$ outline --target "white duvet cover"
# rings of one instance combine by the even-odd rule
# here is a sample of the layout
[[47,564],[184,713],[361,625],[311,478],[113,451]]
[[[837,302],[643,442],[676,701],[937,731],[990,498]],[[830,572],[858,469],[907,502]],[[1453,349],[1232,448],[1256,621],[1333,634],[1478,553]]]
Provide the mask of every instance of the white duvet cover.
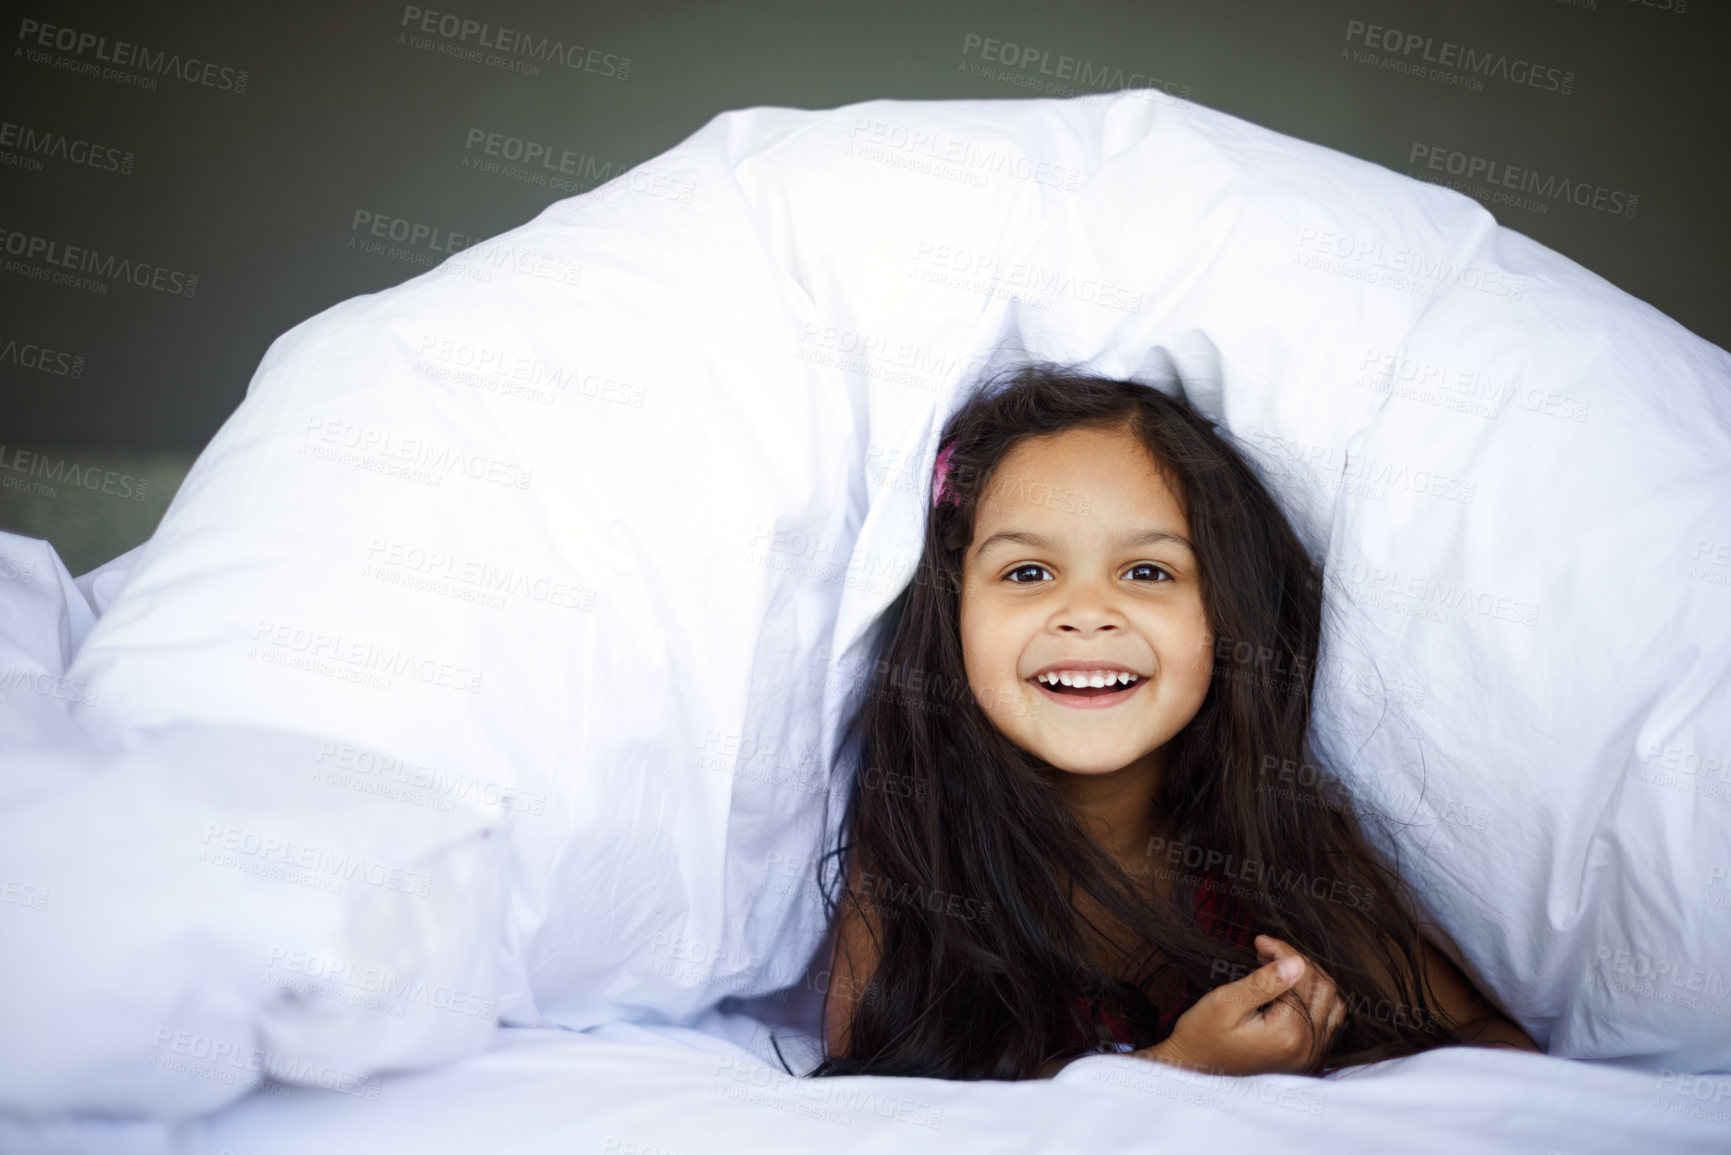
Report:
[[[104,1140],[145,1142],[278,1079],[205,1126],[220,1150],[355,1149],[386,1133],[385,1149],[769,1149],[1129,1144],[1215,1150],[1251,1135],[1293,1135],[1301,1149],[1726,1150],[1731,1034],[1731,357],[1572,262],[1503,227],[1467,198],[1198,106],[1131,92],[1071,101],[874,102],[835,110],[750,109],[722,115],[667,154],[393,289],[337,304],[273,342],[239,409],[199,458],[152,539],[110,571],[72,581],[44,541],[0,536],[0,1109],[19,1145],[55,1117],[143,1118]],[[830,739],[855,692],[868,628],[912,572],[937,430],[982,364],[1020,350],[1179,391],[1247,449],[1329,576],[1332,621],[1318,670],[1317,740],[1360,804],[1400,818],[1403,858],[1450,954],[1553,1054],[1643,1064],[1639,1074],[1521,1056],[1450,1052],[1330,1084],[1322,1114],[1263,1102],[1261,1086],[1213,1091],[1139,1071],[1180,1096],[1092,1081],[1126,1060],[1091,1060],[1049,1086],[909,1086],[908,1100],[944,1110],[937,1130],[871,1111],[843,1125],[710,1093],[719,1060],[520,1029],[632,1031],[622,1021],[697,1027],[726,995],[761,996],[794,982],[823,937],[810,869],[849,769],[831,764]]]
[[[177,723],[301,733],[330,743],[328,794],[364,785],[399,791],[375,819],[444,821],[421,802],[473,801],[490,810],[508,847],[497,1009],[507,1024],[582,1029],[618,1020],[684,1021],[721,998],[779,990],[824,931],[811,869],[853,768],[833,764],[835,729],[863,685],[866,631],[914,571],[936,432],[984,364],[1043,355],[1183,394],[1250,455],[1329,579],[1313,731],[1359,810],[1381,814],[1447,951],[1553,1054],[1731,1070],[1731,917],[1731,371],[1725,352],[1450,191],[1153,91],[1070,100],[873,102],[832,110],[728,111],[661,156],[391,289],[339,303],[279,337],[67,670],[100,693],[80,729],[123,746]],[[74,1014],[84,982],[42,993]],[[1256,673],[1254,646],[1234,644],[1231,660]],[[82,1085],[95,1052],[59,1075]]]
[[[0,1152],[108,1155],[472,1155],[681,1155],[846,1150],[920,1153],[1114,1151],[1200,1153],[1279,1150],[1284,1155],[1403,1152],[1574,1155],[1731,1151],[1731,1078],[1476,1048],[1450,1048],[1325,1078],[1208,1076],[1121,1056],[1088,1056],[1048,1080],[1011,1084],[887,1078],[804,1079],[791,1076],[814,1065],[823,950],[788,996],[724,1003],[687,1026],[614,1023],[584,1031],[492,1027],[453,991],[487,988],[490,944],[430,941],[405,904],[370,903],[367,925],[341,924],[342,894],[293,903],[282,879],[141,855],[151,842],[140,826],[206,821],[206,811],[240,808],[288,821],[295,788],[263,766],[233,782],[235,752],[308,755],[290,736],[217,731],[179,735],[151,774],[147,759],[109,760],[107,770],[132,789],[84,793],[70,811],[87,834],[108,808],[110,845],[77,845],[57,859],[105,879],[106,909],[73,922],[137,942],[157,923],[159,956],[113,959],[114,971],[134,975],[121,1008],[97,998],[80,1019],[31,1026],[33,1037],[64,1039],[69,1053],[154,1011],[165,1027],[109,1049],[107,1084],[87,1091],[149,1111],[153,1100],[220,1103],[264,1076],[263,1085],[213,1114],[176,1123],[88,1114],[29,1119],[0,1116]],[[40,668],[37,680],[16,678],[7,718],[17,742],[21,702],[54,701],[52,694],[17,687],[51,686],[85,615],[105,605],[95,592],[124,579],[128,556],[72,582],[48,543],[0,532],[0,559],[32,581],[0,586],[0,663]],[[264,984],[301,994],[297,1010],[238,1034],[230,1021],[186,1018],[207,996],[187,980],[250,966]],[[9,802],[68,797],[66,779],[92,775],[100,750],[80,766],[62,743],[58,764],[37,760],[35,780],[11,764]],[[464,1045],[486,1052],[424,1071],[369,1073],[365,1061],[394,1052],[429,1064],[450,1015],[469,1023]],[[418,991],[394,991],[330,966],[370,948],[433,977]],[[428,885],[456,895],[475,885],[473,837],[457,822],[450,848],[428,860]],[[14,880],[4,917],[40,917],[65,894]],[[203,904],[221,918],[222,932],[205,938],[212,957],[186,958],[187,907]],[[39,861],[52,868],[54,832],[70,825],[47,810]],[[5,961],[8,982],[53,982],[16,956]],[[51,1054],[21,1055],[10,1049],[12,1068],[57,1066]],[[306,1003],[331,1008],[324,1039]],[[414,847],[373,848],[374,857],[415,855]],[[296,957],[282,943],[324,943]]]
[[844,1152],[950,1155],[963,1152],[1342,1155],[1720,1155],[1731,1148],[1731,1079],[1621,1069],[1603,1064],[1476,1048],[1444,1049],[1319,1080],[1296,1077],[1227,1078],[1177,1070],[1131,1058],[1101,1055],[1078,1060],[1049,1081],[968,1083],[898,1078],[799,1079],[725,1039],[762,1040],[751,1020],[713,1017],[712,1036],[681,1028],[610,1027],[588,1034],[549,1029],[502,1029],[489,1053],[438,1070],[380,1078],[347,1093],[286,1086],[262,1089],[214,1116],[181,1126],[96,1124],[0,1133],[0,1144],[18,1152],[97,1151],[128,1155],[696,1155]]

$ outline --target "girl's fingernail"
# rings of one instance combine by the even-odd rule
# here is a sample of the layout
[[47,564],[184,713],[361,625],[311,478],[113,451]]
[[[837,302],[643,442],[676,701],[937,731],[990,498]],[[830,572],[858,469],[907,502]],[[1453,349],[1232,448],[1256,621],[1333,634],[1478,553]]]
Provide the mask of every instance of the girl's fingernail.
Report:
[[1290,980],[1295,978],[1302,972],[1303,962],[1301,958],[1294,956],[1290,956],[1277,963],[1277,974],[1284,980]]

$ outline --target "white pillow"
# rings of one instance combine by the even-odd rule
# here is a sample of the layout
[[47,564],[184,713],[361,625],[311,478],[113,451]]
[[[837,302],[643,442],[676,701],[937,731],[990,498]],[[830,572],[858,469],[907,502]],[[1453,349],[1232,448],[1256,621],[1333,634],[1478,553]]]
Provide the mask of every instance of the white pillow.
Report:
[[[864,632],[913,573],[937,431],[977,373],[1028,353],[1181,389],[1260,460],[1304,540],[1327,564],[1339,616],[1322,665],[1317,737],[1361,804],[1418,813],[1398,841],[1407,867],[1472,973],[1558,1055],[1642,1057],[1686,1071],[1731,1065],[1723,871],[1731,814],[1720,780],[1731,749],[1727,357],[1647,306],[1495,221],[1466,197],[1149,90],[1067,101],[872,102],[820,113],[762,107],[723,115],[669,153],[391,290],[341,303],[278,338],[69,672],[104,687],[93,721],[112,736],[188,720],[296,729],[413,767],[505,800],[514,862],[500,1005],[507,1021],[584,1027],[623,1017],[686,1021],[725,995],[770,992],[796,977],[823,933],[809,868],[847,783],[828,761],[838,722],[861,685]],[[1461,411],[1491,387],[1512,390],[1493,418]]]
[[142,542],[73,580],[83,595],[90,609],[100,617],[118,594],[144,546]]
[[193,722],[169,725],[119,750],[70,740],[19,739],[11,715],[0,715],[5,741],[4,809],[0,811],[0,945],[7,981],[0,991],[0,1117],[78,1112],[174,1118],[215,1110],[270,1077],[285,1097],[335,1090],[365,1100],[379,1097],[378,1071],[432,1065],[480,1052],[493,1041],[504,866],[478,807],[406,808],[400,799],[331,778],[330,741],[311,736]]
[[492,1041],[503,871],[489,807],[453,804],[414,810],[361,775],[334,776],[343,746],[315,737],[189,721],[130,738],[127,749],[96,742],[78,726],[102,705],[102,685],[66,673],[66,664],[95,622],[86,579],[124,578],[127,555],[74,581],[49,542],[0,531],[0,939],[7,981],[0,991],[0,1118],[76,1111],[179,1117],[219,1107],[264,1078],[367,1097],[379,1094],[378,1069],[429,1064],[474,1053]]
[[14,733],[21,727],[20,716],[28,713],[35,719],[65,717],[72,708],[93,706],[97,699],[97,688],[72,682],[65,677],[66,666],[85,641],[97,617],[49,542],[0,530],[0,708]]

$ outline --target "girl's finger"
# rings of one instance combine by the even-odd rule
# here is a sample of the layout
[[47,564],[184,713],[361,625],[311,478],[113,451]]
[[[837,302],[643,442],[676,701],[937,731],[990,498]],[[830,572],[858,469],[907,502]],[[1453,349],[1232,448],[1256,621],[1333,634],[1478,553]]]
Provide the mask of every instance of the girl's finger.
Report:
[[1229,997],[1236,1003],[1241,1014],[1246,1015],[1286,994],[1300,978],[1307,968],[1302,957],[1291,956],[1267,964],[1239,980],[1216,988],[1216,992],[1230,992]]
[[1272,936],[1263,934],[1255,936],[1253,941],[1258,955],[1264,962],[1274,961],[1280,958],[1299,953],[1288,944]]
[[1316,1021],[1320,1024],[1326,1019],[1332,1004],[1337,998],[1337,991],[1333,981],[1312,965],[1306,977],[1312,981],[1302,991]]
[[1282,998],[1267,1008],[1262,1017],[1261,1028],[1264,1045],[1272,1048],[1290,1059],[1308,1055],[1312,1049],[1313,1042],[1311,1029],[1298,1009],[1289,1000]]
[[[1265,1025],[1285,1036],[1283,1043],[1302,1046],[1320,1056],[1346,1014],[1333,980],[1313,962],[1287,943],[1270,935],[1256,935],[1254,945],[1258,955],[1265,963],[1274,963],[1286,957],[1298,957],[1304,964],[1303,974],[1274,1004],[1265,1008],[1263,1019]],[[1276,1015],[1276,1009],[1284,1004],[1285,1011]]]
[[1341,1027],[1347,1014],[1347,1006],[1345,1002],[1337,997],[1330,1008],[1327,1033],[1330,1038]]

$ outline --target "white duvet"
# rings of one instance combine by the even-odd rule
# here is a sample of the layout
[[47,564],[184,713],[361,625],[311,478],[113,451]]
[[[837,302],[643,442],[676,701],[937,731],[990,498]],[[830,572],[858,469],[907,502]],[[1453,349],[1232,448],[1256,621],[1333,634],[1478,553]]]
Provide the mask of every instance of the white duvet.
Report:
[[[1154,92],[1067,101],[876,102],[823,112],[760,108],[722,115],[671,152],[393,289],[339,304],[280,337],[147,544],[75,584],[44,542],[4,535],[0,572],[0,1112],[41,1141],[52,1118],[141,1117],[135,1137],[231,1105],[268,1077],[293,1093],[253,1093],[218,1119],[239,1151],[378,1119],[436,1150],[516,1054],[546,1057],[547,1102],[577,1119],[657,1119],[693,1098],[679,1051],[622,1052],[568,1032],[700,1028],[726,996],[763,996],[798,980],[825,934],[809,878],[826,811],[848,784],[829,747],[860,682],[866,630],[911,573],[937,429],[980,369],[1028,354],[1073,361],[1185,394],[1249,452],[1331,579],[1316,736],[1360,805],[1400,819],[1395,841],[1449,952],[1553,1054],[1638,1064],[1636,1073],[1484,1052],[1430,1055],[1334,1086],[1363,1088],[1310,1114],[1236,1083],[1194,1119],[1156,1090],[1181,1142],[1268,1125],[1348,1147],[1399,1115],[1423,1145],[1439,1135],[1524,1135],[1495,1104],[1523,1103],[1563,1152],[1645,1135],[1649,1150],[1722,1139],[1731,1052],[1731,675],[1731,358],[1638,301],[1496,222],[1466,198]],[[866,1146],[1057,1136],[1123,1122],[1096,1104],[1150,1099],[1072,1072],[1051,1087],[920,1086],[909,1101],[957,1105],[935,1132],[881,1116],[848,1132]],[[738,1124],[741,1141],[695,1131],[672,1150],[782,1144],[795,1116],[717,1095],[697,1101]],[[420,1087],[439,1087],[437,1107],[392,1113]],[[632,1082],[623,1053],[669,1073]],[[488,1054],[497,1018],[521,1044]]]
[[[329,1091],[275,1083],[210,1117],[175,1124],[95,1121],[0,1125],[0,1148],[16,1153],[89,1152],[110,1155],[365,1155],[398,1151],[418,1155],[696,1155],[878,1151],[904,1153],[1145,1151],[1183,1155],[1276,1150],[1291,1155],[1460,1155],[1712,1155],[1731,1148],[1731,1080],[1476,1048],[1450,1048],[1318,1080],[1292,1076],[1233,1078],[1188,1072],[1122,1056],[1091,1056],[1075,1062],[1052,1079],[1013,1083],[887,1078],[798,1079],[775,1063],[762,1025],[740,1015],[704,1021],[707,1031],[620,1025],[586,1034],[547,1029],[502,1029],[487,1053],[452,1065]],[[797,1035],[781,1047],[800,1053]],[[756,1044],[768,1062],[740,1044]]]

